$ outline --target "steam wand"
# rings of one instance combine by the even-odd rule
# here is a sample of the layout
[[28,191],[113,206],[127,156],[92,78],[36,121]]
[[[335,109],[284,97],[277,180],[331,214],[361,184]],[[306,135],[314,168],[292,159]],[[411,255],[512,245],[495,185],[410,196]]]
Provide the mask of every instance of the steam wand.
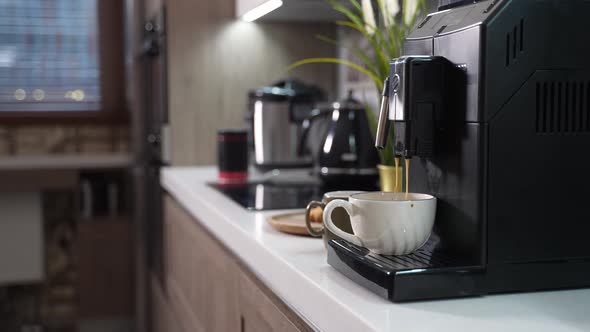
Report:
[[383,89],[380,110],[377,129],[376,133],[375,146],[378,149],[384,149],[387,143],[387,138],[389,130],[389,76],[384,80]]

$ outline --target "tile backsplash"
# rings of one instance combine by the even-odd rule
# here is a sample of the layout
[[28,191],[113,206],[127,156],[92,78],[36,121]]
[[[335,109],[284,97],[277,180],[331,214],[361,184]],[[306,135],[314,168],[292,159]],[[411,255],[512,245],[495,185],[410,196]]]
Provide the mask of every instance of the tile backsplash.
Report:
[[0,126],[0,156],[23,155],[66,154],[85,154],[128,153],[130,149],[129,127],[125,125],[112,126],[100,125],[61,126],[57,125],[40,125],[36,126],[29,125],[25,126]]

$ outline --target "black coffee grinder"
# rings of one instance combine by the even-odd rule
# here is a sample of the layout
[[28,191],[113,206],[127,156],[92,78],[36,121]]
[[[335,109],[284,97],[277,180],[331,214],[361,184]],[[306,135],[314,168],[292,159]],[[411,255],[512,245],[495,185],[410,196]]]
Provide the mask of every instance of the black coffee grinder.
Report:
[[590,63],[590,44],[586,42],[590,21],[585,16],[590,10],[590,2],[581,0],[555,1],[544,0],[532,1],[497,0],[479,1],[441,0],[439,10],[417,24],[405,41],[403,57],[393,60],[384,95],[388,98],[382,113],[377,145],[382,146],[388,124],[392,121],[395,131],[394,152],[401,157],[412,158],[409,183],[411,191],[431,194],[439,198],[434,232],[427,244],[413,254],[405,256],[381,256],[341,240],[330,241],[328,263],[353,280],[393,301],[403,301],[590,286],[590,248],[586,239],[590,231],[590,211],[587,201],[590,196]]

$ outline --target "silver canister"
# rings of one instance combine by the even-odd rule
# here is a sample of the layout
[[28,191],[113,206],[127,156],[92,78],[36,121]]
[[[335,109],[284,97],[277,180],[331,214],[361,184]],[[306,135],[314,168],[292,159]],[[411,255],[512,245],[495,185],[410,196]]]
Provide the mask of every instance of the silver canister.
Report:
[[323,94],[319,88],[307,85],[295,80],[287,80],[254,90],[249,93],[249,119],[251,123],[251,131],[253,164],[260,169],[311,167],[312,159],[309,151],[302,146],[303,122],[314,109],[316,102],[323,98]]

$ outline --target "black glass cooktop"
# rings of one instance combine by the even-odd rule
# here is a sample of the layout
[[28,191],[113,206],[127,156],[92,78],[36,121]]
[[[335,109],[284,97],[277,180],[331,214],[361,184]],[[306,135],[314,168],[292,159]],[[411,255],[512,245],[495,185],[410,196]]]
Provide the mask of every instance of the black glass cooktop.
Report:
[[260,183],[233,184],[229,185],[213,183],[208,184],[242,206],[250,210],[255,210],[294,209],[305,208],[310,201],[315,200],[320,200],[325,192],[340,190],[360,190],[373,191],[378,189],[373,185],[352,188],[348,187],[326,186],[319,184],[312,184]]

